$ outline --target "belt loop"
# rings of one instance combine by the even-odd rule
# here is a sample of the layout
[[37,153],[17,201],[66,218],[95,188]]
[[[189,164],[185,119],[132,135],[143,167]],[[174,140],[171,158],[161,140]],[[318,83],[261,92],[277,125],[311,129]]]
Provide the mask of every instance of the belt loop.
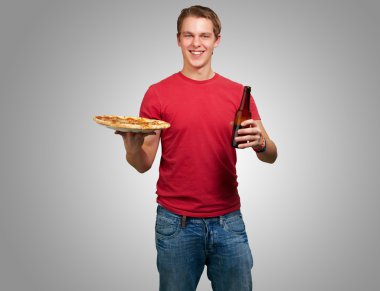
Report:
[[187,219],[186,216],[182,216],[181,219],[181,227],[183,228],[187,227],[186,226]]

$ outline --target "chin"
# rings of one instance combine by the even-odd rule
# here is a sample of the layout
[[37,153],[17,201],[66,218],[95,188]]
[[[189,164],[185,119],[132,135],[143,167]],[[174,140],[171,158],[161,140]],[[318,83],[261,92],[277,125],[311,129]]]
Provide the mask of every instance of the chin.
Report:
[[209,62],[207,61],[189,61],[188,63],[191,67],[199,69],[207,66]]
[[190,66],[194,68],[199,69],[206,66],[206,63],[190,63]]

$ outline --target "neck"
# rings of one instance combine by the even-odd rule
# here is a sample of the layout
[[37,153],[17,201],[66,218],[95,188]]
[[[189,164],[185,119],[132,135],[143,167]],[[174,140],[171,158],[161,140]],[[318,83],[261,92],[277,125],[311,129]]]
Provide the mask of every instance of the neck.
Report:
[[215,74],[211,68],[212,67],[207,68],[193,69],[186,68],[185,65],[181,71],[182,74],[191,79],[195,80],[199,80],[199,81],[203,80],[207,80],[213,78]]

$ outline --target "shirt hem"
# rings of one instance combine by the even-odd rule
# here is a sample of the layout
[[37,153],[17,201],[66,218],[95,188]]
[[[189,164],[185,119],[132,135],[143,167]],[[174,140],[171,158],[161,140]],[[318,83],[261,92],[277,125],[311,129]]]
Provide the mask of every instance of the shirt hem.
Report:
[[237,210],[240,210],[241,206],[240,202],[236,205],[227,209],[220,210],[216,211],[200,212],[194,212],[186,210],[179,209],[171,207],[161,201],[157,201],[157,203],[169,211],[174,213],[175,214],[183,216],[193,217],[200,218],[206,218],[222,216]]

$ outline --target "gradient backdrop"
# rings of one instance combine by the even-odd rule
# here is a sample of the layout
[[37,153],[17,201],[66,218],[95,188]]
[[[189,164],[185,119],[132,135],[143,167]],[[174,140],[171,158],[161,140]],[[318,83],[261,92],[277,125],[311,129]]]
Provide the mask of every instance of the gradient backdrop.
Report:
[[[99,114],[137,115],[140,102],[148,86],[181,69],[182,59],[176,43],[176,19],[182,8],[198,3],[212,7],[222,19],[222,43],[214,53],[214,70],[229,78],[251,86],[265,126],[279,148],[279,159],[275,165],[260,164],[251,151],[238,151],[238,169],[242,207],[255,260],[254,277],[256,291],[371,291],[380,289],[379,168],[379,137],[378,122],[380,71],[380,1],[294,1],[102,1],[2,0],[0,4],[0,147],[0,291],[158,291],[158,276],[155,264],[154,227],[155,211],[155,185],[158,174],[159,155],[151,171],[141,176],[125,162],[122,140],[111,131],[94,124],[92,117]],[[204,272],[198,290],[212,290]]]

